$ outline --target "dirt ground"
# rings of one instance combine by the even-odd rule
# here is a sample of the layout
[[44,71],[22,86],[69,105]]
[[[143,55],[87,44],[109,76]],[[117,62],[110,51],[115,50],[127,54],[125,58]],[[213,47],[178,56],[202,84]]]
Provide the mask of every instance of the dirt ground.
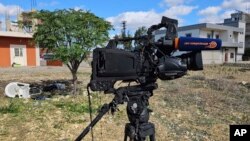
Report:
[[[158,81],[159,88],[154,91],[154,96],[150,98],[150,107],[153,111],[150,117],[150,121],[154,123],[156,128],[156,137],[157,141],[220,141],[229,140],[229,125],[234,124],[250,124],[250,68],[247,66],[230,66],[212,65],[205,67],[203,71],[189,71],[187,75],[179,79],[168,81]],[[63,67],[45,67],[23,68],[0,68],[0,140],[8,141],[15,140],[32,141],[36,140],[47,141],[69,141],[74,140],[84,127],[89,123],[89,119],[86,86],[90,78],[91,69],[87,67],[81,67],[78,74],[80,91],[78,96],[64,95],[56,95],[46,100],[19,99],[17,98],[12,99],[4,96],[4,88],[10,82],[40,83],[43,81],[48,81],[65,80],[70,81],[71,75],[68,69]],[[123,140],[124,130],[124,126],[128,121],[126,114],[126,105],[121,105],[115,115],[107,114],[103,118],[94,128],[95,141],[116,141]],[[98,110],[102,104],[109,102],[113,96],[100,93],[92,92],[92,96],[94,115],[96,115]],[[89,134],[85,139],[87,141],[91,139]]]

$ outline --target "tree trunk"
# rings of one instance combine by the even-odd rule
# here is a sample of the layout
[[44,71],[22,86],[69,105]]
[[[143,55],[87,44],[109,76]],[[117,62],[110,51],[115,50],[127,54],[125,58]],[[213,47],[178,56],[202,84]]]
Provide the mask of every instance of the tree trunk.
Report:
[[72,72],[73,80],[72,79],[73,83],[73,95],[76,95],[77,91],[77,76],[76,72]]

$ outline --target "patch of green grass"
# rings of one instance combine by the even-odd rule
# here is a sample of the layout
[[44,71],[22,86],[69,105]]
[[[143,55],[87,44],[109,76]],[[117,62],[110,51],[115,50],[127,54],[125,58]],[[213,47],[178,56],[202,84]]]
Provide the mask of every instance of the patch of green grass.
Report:
[[7,105],[1,106],[0,107],[0,112],[1,114],[14,113],[18,113],[22,111],[20,110],[22,110],[24,105],[20,101],[14,100],[10,100],[10,101]]
[[[89,107],[87,103],[81,103],[65,102],[58,102],[53,104],[58,108],[64,109],[71,112],[76,113],[89,113]],[[96,112],[97,110],[96,108],[92,108],[92,112]]]

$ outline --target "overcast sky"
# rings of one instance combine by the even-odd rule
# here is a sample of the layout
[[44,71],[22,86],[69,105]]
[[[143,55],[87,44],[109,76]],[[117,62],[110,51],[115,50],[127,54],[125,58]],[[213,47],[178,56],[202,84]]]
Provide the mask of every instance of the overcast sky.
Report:
[[201,23],[206,22],[213,23],[217,23],[222,22],[224,18],[230,17],[230,14],[236,10],[240,10],[246,12],[250,11],[250,0],[0,0],[0,20],[4,21],[4,16],[7,11],[13,20],[19,11],[26,11],[31,9],[31,7],[38,9],[45,9],[50,10],[68,8],[80,9],[89,10],[98,16],[104,18],[112,23],[117,31],[121,25],[121,21],[127,21],[127,26],[129,30],[133,32],[133,30],[140,26],[148,26],[160,22],[161,16],[165,16],[178,19],[180,26]]

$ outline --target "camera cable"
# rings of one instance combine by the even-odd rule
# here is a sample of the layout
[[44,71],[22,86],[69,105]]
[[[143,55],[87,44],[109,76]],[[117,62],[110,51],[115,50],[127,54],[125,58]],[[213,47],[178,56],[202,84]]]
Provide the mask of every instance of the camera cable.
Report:
[[[88,84],[87,87],[88,98],[89,110],[90,122],[94,121],[93,120],[92,113],[92,104],[90,94],[89,87],[90,89],[90,84]],[[94,141],[94,137],[93,128],[91,128],[91,133],[92,141]]]

